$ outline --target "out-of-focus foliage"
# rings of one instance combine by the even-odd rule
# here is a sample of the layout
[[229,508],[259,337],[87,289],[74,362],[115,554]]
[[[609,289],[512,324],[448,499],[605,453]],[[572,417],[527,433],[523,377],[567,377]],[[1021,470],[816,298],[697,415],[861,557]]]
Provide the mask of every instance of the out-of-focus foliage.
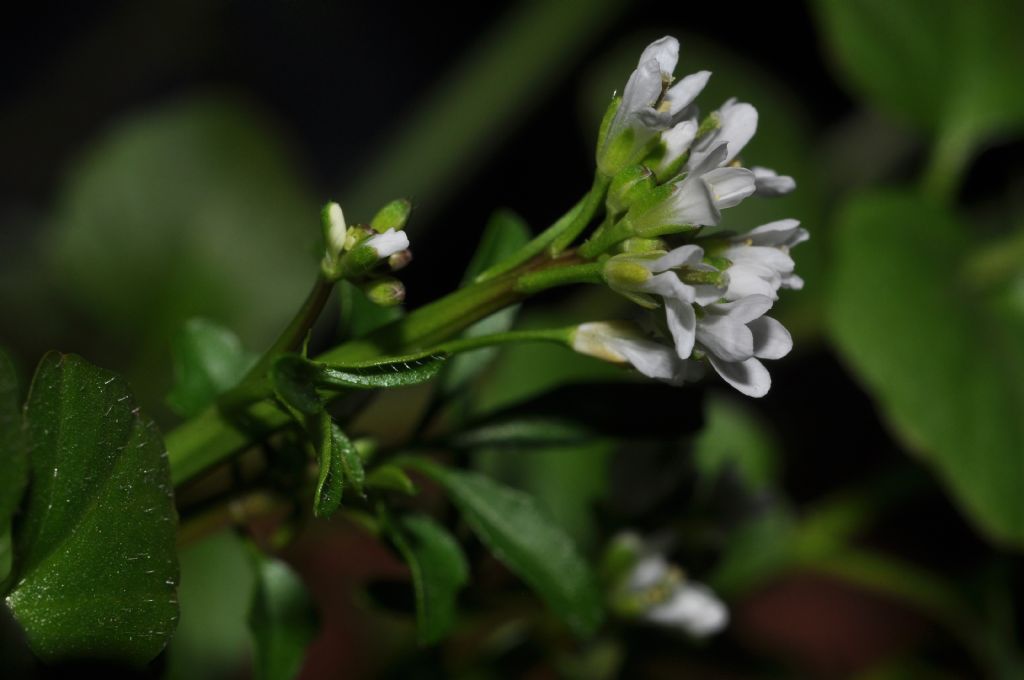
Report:
[[969,234],[951,213],[929,202],[903,193],[864,195],[846,206],[838,220],[835,278],[831,299],[832,334],[910,446],[939,469],[946,482],[982,527],[997,539],[1024,544],[1024,469],[1020,459],[1024,446],[1024,424],[1019,417],[1024,411],[1024,339],[1020,324],[1007,324],[988,298],[965,273],[966,257],[972,252]]
[[255,362],[257,357],[243,347],[239,338],[230,330],[205,319],[195,318],[188,321],[171,340],[171,356],[175,379],[175,384],[167,398],[168,403],[181,417],[193,417],[215,401],[217,397],[236,385]]
[[298,575],[284,561],[264,555],[255,549],[251,551],[254,565],[255,583],[249,613],[249,625],[253,635],[254,657],[254,677],[258,680],[288,680],[296,676],[302,665],[308,644],[316,637],[318,630],[315,606]]

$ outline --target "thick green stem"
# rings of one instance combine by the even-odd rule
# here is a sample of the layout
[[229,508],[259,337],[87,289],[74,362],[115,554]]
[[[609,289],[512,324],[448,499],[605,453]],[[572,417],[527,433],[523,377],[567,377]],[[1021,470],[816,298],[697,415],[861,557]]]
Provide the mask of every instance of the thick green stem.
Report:
[[517,282],[516,290],[526,294],[533,294],[552,287],[576,283],[602,283],[601,271],[603,265],[599,263],[583,263],[538,271],[523,275]]
[[554,223],[511,256],[487,269],[476,277],[476,283],[484,282],[506,273],[520,266],[541,254],[558,235],[574,222],[588,199],[589,194],[579,201]]
[[549,251],[552,256],[556,256],[571,245],[590,223],[603,203],[609,186],[610,180],[600,173],[596,173],[592,186],[575,218],[569,223],[561,233],[557,234],[550,247]]

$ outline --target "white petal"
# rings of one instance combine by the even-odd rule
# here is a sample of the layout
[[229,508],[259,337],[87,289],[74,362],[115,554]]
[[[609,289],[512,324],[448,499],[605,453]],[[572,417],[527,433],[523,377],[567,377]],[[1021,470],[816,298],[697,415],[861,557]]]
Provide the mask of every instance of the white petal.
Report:
[[707,306],[715,303],[725,296],[725,293],[728,288],[724,289],[710,284],[701,284],[693,286],[695,293],[695,302],[703,306]]
[[749,240],[756,245],[782,247],[793,247],[809,239],[809,234],[805,229],[799,228],[800,222],[794,219],[785,219],[762,225],[738,237],[739,240]]
[[747,324],[761,316],[772,307],[773,302],[770,297],[762,295],[752,295],[735,301],[719,304],[708,308],[709,316],[716,315],[724,315],[737,322]]
[[669,111],[671,115],[676,116],[692,103],[704,88],[711,75],[711,71],[701,71],[687,75],[672,86],[664,96],[669,105]]
[[742,168],[724,167],[712,170],[704,174],[701,179],[706,183],[716,205],[720,209],[732,207],[738,204],[744,199],[755,192],[755,183],[753,175],[749,170]]
[[612,130],[618,130],[639,112],[652,106],[660,96],[662,88],[662,82],[660,70],[656,60],[651,59],[642,64],[631,74],[623,93],[623,98],[612,124]]
[[783,277],[781,287],[786,289],[799,290],[803,289],[804,285],[804,280],[799,276],[795,274],[790,274]]
[[728,163],[736,157],[753,137],[756,132],[758,121],[758,114],[755,108],[747,103],[737,103],[733,100],[729,100],[719,109],[720,123],[718,134],[718,140],[728,142],[729,154],[724,162]]
[[695,295],[694,289],[690,286],[681,282],[677,274],[670,271],[654,275],[649,279],[636,287],[637,291],[659,295],[666,299],[677,299],[689,303],[693,302]]
[[791,334],[781,323],[772,317],[762,316],[748,325],[753,335],[754,341],[754,356],[763,359],[779,359],[785,356],[792,350],[793,344]]
[[[714,139],[707,140],[703,139],[691,150],[691,154],[686,164],[686,170],[690,175],[699,176],[722,165],[729,154],[728,144],[724,142],[711,145]],[[711,149],[706,151],[703,149]]]
[[674,341],[676,353],[680,359],[687,359],[692,353],[695,340],[696,318],[692,305],[682,300],[669,298],[665,300],[667,323]]
[[720,212],[716,206],[709,188],[699,177],[691,176],[676,184],[674,192],[664,205],[651,211],[652,215],[657,217],[665,224],[717,225],[721,218]]
[[385,258],[397,252],[407,249],[409,246],[409,241],[408,237],[404,231],[397,231],[394,229],[389,229],[382,233],[371,236],[365,241],[365,245],[373,248],[379,258]]
[[671,568],[669,563],[661,553],[651,553],[641,558],[633,567],[626,582],[626,587],[633,590],[645,590],[657,586],[668,574]]
[[703,258],[703,249],[699,246],[692,244],[687,244],[674,249],[665,255],[653,261],[650,266],[651,271],[656,272],[662,272],[685,265],[696,264]]
[[778,298],[776,291],[781,282],[781,277],[771,270],[754,265],[734,265],[728,269],[729,280],[727,290],[723,296],[732,301],[755,295],[766,296],[772,299]]
[[791,273],[795,267],[795,263],[790,255],[782,249],[774,247],[754,245],[750,246],[745,245],[731,246],[722,252],[722,256],[731,261],[734,265],[741,264],[756,264],[780,273]]
[[665,36],[648,45],[642,53],[639,60],[640,66],[651,60],[656,60],[661,71],[667,75],[671,75],[675,69],[678,59],[679,47],[679,43],[677,39],[671,36]]
[[696,134],[698,127],[696,121],[686,120],[661,133],[661,139],[665,146],[665,153],[659,162],[659,169],[663,172],[673,163],[679,159],[683,154],[687,152]]
[[796,186],[795,180],[791,176],[779,175],[772,169],[761,167],[750,167],[755,176],[756,184],[756,191],[759,196],[771,197],[785,195],[795,190]]
[[735,362],[742,361],[753,356],[753,336],[746,324],[735,320],[726,315],[722,316],[707,314],[699,323],[696,329],[696,339],[709,353],[726,361]]
[[675,628],[697,637],[704,637],[718,632],[724,628],[728,621],[728,612],[723,603],[704,585],[693,582],[688,582],[679,586],[668,600],[651,608],[644,614],[644,618],[650,622]]
[[669,381],[677,374],[679,361],[674,348],[649,340],[615,338],[608,341],[608,345],[624,358],[639,372],[647,377]]
[[770,390],[771,382],[770,374],[760,361],[755,358],[751,358],[741,362],[731,362],[723,361],[710,354],[709,359],[713,367],[722,378],[740,392],[751,397],[762,397]]

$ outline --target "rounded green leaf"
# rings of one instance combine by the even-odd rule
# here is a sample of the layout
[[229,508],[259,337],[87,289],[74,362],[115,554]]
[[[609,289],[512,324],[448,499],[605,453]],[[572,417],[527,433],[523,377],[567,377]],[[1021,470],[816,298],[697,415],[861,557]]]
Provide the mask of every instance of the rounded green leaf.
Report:
[[237,336],[229,329],[203,318],[193,318],[173,337],[171,346],[175,383],[167,398],[168,404],[182,417],[192,417],[211,405],[219,396],[237,385],[256,361],[256,356],[245,349]]
[[31,485],[26,507],[15,537],[16,579],[5,601],[25,632],[32,650],[45,660],[86,657],[132,664],[145,664],[163,649],[175,628],[178,610],[177,601],[176,517],[166,455],[159,431],[139,410],[124,380],[75,356],[52,353],[43,358],[35,376],[26,407]]
[[254,549],[255,580],[249,614],[249,624],[254,644],[254,677],[258,680],[289,680],[295,677],[301,668],[307,647],[319,632],[318,619],[312,599],[298,575],[283,561],[260,554]]
[[994,539],[1024,546],[1024,466],[1020,457],[1024,447],[1024,342],[1020,327],[1001,318],[989,299],[967,281],[964,264],[970,245],[967,233],[950,213],[912,195],[889,193],[865,196],[847,205],[838,218],[834,285],[831,291],[830,322],[833,341],[876,399],[883,413],[911,448],[934,466],[966,513]]

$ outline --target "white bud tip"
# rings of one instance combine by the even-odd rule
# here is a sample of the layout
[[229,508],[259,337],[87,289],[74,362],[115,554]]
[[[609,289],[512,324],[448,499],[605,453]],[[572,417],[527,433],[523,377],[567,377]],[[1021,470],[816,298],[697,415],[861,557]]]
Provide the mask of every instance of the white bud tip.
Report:
[[328,206],[328,214],[329,226],[327,236],[331,250],[336,253],[340,253],[344,249],[346,240],[347,228],[342,210],[339,204],[331,202]]
[[372,236],[366,241],[366,245],[373,248],[379,258],[387,258],[396,253],[405,250],[409,248],[409,241],[408,237],[404,231],[397,231],[394,229],[389,229],[383,233]]

